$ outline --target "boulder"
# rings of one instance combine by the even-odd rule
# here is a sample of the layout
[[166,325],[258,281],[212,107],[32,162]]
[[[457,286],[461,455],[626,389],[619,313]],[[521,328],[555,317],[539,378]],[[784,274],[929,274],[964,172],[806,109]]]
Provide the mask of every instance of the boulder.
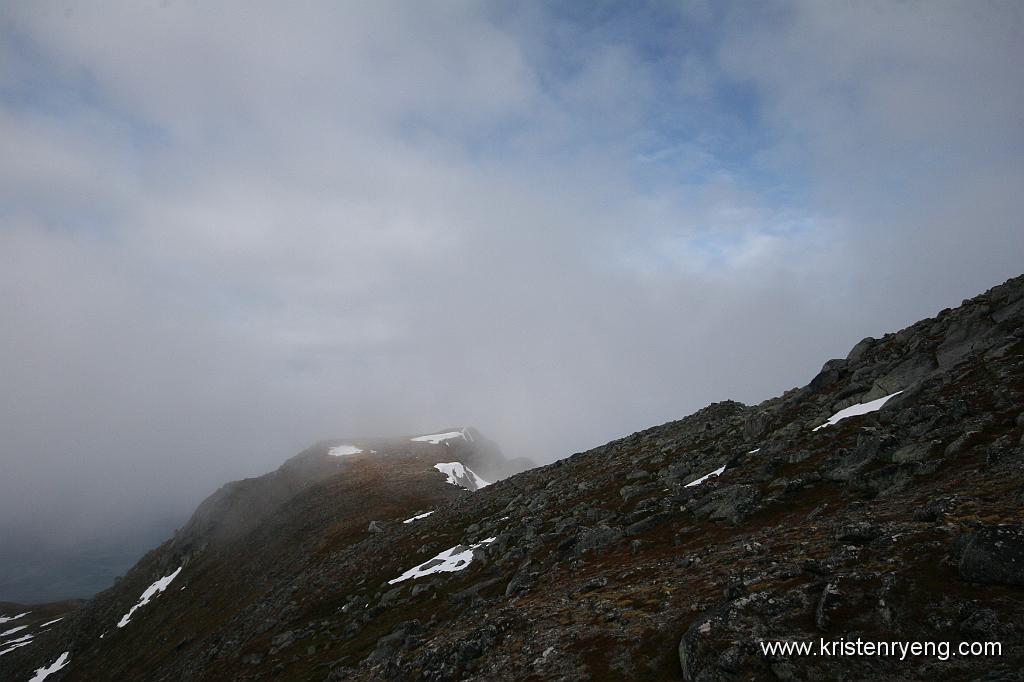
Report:
[[959,571],[962,578],[973,582],[1024,586],[1024,525],[1006,525],[981,528],[973,532],[967,537],[959,563]]
[[866,337],[856,344],[850,351],[846,359],[851,364],[856,363],[860,361],[874,345],[877,341],[872,337]]
[[758,509],[761,495],[758,489],[752,485],[746,484],[734,484],[716,490],[701,500],[693,510],[695,516],[712,520],[724,520],[734,524],[739,524],[751,514]]
[[847,363],[846,359],[831,359],[825,363],[822,369],[810,382],[809,387],[813,392],[821,391],[831,386],[837,382],[842,375],[843,371],[846,367]]
[[589,528],[582,531],[577,535],[575,547],[576,552],[581,554],[586,552],[604,547],[620,540],[625,535],[621,529],[607,526],[599,526],[595,528]]

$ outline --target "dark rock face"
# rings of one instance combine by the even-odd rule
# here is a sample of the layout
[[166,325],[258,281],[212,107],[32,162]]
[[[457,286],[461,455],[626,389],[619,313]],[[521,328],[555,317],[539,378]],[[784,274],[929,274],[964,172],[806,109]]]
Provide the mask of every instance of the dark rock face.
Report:
[[1012,585],[1020,586],[1024,585],[1024,525],[984,527],[970,534],[966,542],[959,564],[959,571],[965,580],[976,582]]
[[[70,651],[71,665],[52,679],[78,680],[181,680],[644,680],[1019,679],[1024,663],[1024,542],[1021,512],[1024,495],[1024,278],[1018,278],[895,334],[859,342],[844,360],[830,360],[809,384],[752,407],[729,401],[508,478],[473,493],[445,483],[432,464],[459,460],[487,479],[484,462],[496,456],[478,433],[445,445],[382,439],[354,443],[377,454],[330,458],[327,443],[312,447],[268,476],[228,485],[200,507],[189,527],[145,557],[121,582],[37,637],[36,643],[0,657],[0,679],[26,679],[55,652]],[[851,641],[1001,642],[1001,657],[910,658],[765,654],[763,642]],[[181,574],[122,628],[115,625],[148,586],[181,566]],[[880,409],[813,431],[839,410],[898,392]],[[410,569],[448,566],[445,553],[461,556],[460,568],[394,582]]]

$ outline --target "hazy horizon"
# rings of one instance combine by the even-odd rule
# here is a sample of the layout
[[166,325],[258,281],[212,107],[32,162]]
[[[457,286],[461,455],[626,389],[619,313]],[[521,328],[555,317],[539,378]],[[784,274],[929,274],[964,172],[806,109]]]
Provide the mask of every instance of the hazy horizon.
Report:
[[475,426],[512,456],[546,463],[728,398],[755,404],[809,381],[827,358],[842,357],[862,337],[894,331],[1021,273],[1024,261],[1022,8],[1014,3],[828,4],[808,1],[768,3],[299,3],[12,3],[0,15],[0,440],[0,543],[72,550],[85,538],[119,538],[183,515],[228,480],[263,474],[315,441],[338,437],[423,433],[456,424]]

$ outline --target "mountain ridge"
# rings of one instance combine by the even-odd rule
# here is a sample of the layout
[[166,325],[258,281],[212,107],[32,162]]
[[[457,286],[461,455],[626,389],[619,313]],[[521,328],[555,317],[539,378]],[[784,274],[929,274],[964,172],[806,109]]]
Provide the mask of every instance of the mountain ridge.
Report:
[[[399,439],[324,441],[292,458],[262,483],[230,483],[202,503],[185,529],[148,555],[121,581],[26,646],[0,658],[0,672],[17,680],[69,651],[69,664],[50,679],[681,679],[685,680],[926,677],[1020,679],[1023,566],[1015,557],[1024,545],[1020,464],[1024,457],[1024,277],[1017,277],[902,330],[856,343],[846,357],[827,361],[808,384],[753,406],[727,401],[496,482],[473,494],[450,485],[434,464],[474,459],[467,439],[429,443]],[[924,641],[966,638],[999,640],[1005,648],[999,659],[899,660],[768,656],[758,652],[758,641],[852,637]],[[470,557],[461,570],[390,584],[403,572],[459,549]],[[114,625],[154,581],[180,568],[182,574],[120,629]],[[878,409],[830,423],[841,410],[889,397]],[[330,459],[329,449],[345,445],[367,451]]]

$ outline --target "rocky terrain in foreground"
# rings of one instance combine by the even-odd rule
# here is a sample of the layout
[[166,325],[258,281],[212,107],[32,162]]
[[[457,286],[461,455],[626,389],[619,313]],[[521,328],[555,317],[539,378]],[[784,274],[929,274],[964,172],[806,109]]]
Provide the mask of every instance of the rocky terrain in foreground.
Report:
[[[0,680],[29,680],[41,668],[53,680],[761,680],[1024,680],[1024,276],[898,332],[858,343],[845,359],[829,360],[808,385],[755,406],[717,402],[689,416],[481,487],[449,465],[458,463],[485,483],[515,468],[475,431],[459,429],[415,438],[341,441],[318,444],[264,477],[229,484],[203,503],[187,526],[141,561],[119,583],[34,636],[32,643],[0,656]],[[767,641],[858,641],[878,642],[1001,643],[1000,655],[821,656],[764,652]]]

